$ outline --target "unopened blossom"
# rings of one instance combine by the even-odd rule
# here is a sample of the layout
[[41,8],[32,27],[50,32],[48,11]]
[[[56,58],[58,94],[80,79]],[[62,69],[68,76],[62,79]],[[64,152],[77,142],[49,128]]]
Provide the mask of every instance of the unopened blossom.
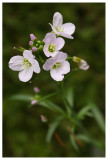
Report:
[[62,36],[70,39],[74,39],[73,38],[71,35],[75,32],[75,25],[71,23],[67,23],[63,24],[63,19],[62,15],[58,12],[56,12],[53,17],[53,21],[52,24],[50,24],[54,33],[59,36]]
[[31,41],[33,41],[37,38],[33,35],[35,34],[30,34]]
[[32,47],[32,51],[35,52],[37,51],[37,48],[36,47]]
[[34,91],[35,93],[39,93],[40,91],[41,90],[37,87],[34,87]]
[[32,100],[31,103],[32,105],[37,104],[37,100]]
[[41,121],[45,123],[46,121],[47,123],[47,119],[44,115],[40,115],[41,119]]
[[33,42],[31,41],[29,41],[29,45],[33,45]]
[[54,57],[59,51],[60,50],[62,49],[65,43],[64,39],[59,37],[57,39],[56,36],[54,33],[47,33],[43,41],[44,41],[45,44],[43,49],[44,53],[47,57]]
[[33,72],[38,73],[40,73],[40,67],[38,61],[35,59],[33,58],[35,58],[32,53],[32,51],[28,50],[24,50],[23,55],[24,56],[15,56],[10,59],[9,64],[9,68],[13,70],[14,71],[20,71],[19,74],[19,79],[24,82],[25,82],[29,81],[32,77],[33,76]]
[[74,56],[73,59],[74,62],[78,64],[78,66],[80,69],[85,70],[89,69],[89,66],[86,61],[78,57]]
[[50,71],[50,74],[53,79],[57,81],[62,81],[64,77],[64,74],[66,74],[70,72],[70,65],[68,61],[66,61],[67,57],[67,54],[62,52],[60,52],[54,57],[52,57],[46,60],[45,64],[43,65],[43,69],[47,71],[51,70]]

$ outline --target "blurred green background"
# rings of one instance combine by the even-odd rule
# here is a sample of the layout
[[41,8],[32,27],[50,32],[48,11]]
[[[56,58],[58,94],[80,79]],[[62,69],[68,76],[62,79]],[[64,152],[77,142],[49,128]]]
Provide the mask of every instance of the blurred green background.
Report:
[[[51,31],[51,26],[47,23],[52,23],[53,14],[56,12],[60,12],[63,16],[64,23],[71,22],[75,24],[76,30],[74,34],[74,40],[65,39],[66,43],[64,48],[61,50],[67,53],[71,56],[77,56],[82,58],[86,60],[90,66],[90,69],[87,71],[82,71],[72,72],[68,78],[65,83],[65,88],[73,87],[74,91],[74,105],[76,112],[82,108],[89,102],[94,102],[98,107],[103,117],[105,117],[105,3],[3,3],[3,156],[6,157],[105,157],[104,151],[102,151],[90,144],[84,143],[83,147],[80,148],[80,152],[76,152],[71,144],[69,139],[68,134],[63,124],[57,129],[59,135],[65,144],[65,147],[60,146],[60,145],[54,136],[53,137],[51,143],[47,144],[45,140],[47,132],[48,126],[40,121],[40,114],[46,115],[50,123],[56,115],[56,114],[38,105],[37,106],[29,107],[29,103],[25,102],[16,101],[12,101],[10,97],[16,94],[34,94],[33,87],[38,86],[43,94],[50,93],[56,90],[54,82],[50,77],[48,72],[43,71],[38,75],[36,79],[30,82],[26,83],[19,81],[18,76],[18,72],[14,72],[8,68],[9,59],[13,56],[21,53],[13,49],[14,46],[19,47],[23,47],[28,49],[28,44],[30,39],[29,35],[31,33],[35,34],[41,41],[43,39],[46,33]],[[86,117],[83,121],[84,126],[88,131],[94,138],[99,140],[104,145],[105,137],[103,133],[95,119],[95,114],[94,117]],[[55,96],[52,101],[62,105],[62,101],[61,98]]]

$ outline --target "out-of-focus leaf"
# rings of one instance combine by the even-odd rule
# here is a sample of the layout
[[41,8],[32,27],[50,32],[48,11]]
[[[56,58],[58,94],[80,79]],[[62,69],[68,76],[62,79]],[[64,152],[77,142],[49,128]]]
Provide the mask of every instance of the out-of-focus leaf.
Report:
[[92,116],[92,113],[90,111],[92,107],[91,103],[90,105],[89,103],[88,105],[84,107],[78,112],[77,117],[80,119],[82,119],[86,116]]
[[17,94],[10,97],[11,101],[12,100],[25,101],[30,102],[32,97],[32,95],[21,94]]
[[54,132],[60,123],[64,118],[64,116],[58,116],[55,120],[55,121],[51,123],[49,128],[48,131],[46,138],[47,143],[49,143],[52,137]]
[[86,135],[79,134],[78,133],[77,138],[83,141],[88,143],[89,142],[90,142],[89,136],[88,138]]
[[60,113],[65,114],[63,110],[57,105],[48,100],[43,101],[39,102],[40,105],[49,109],[53,111],[59,112]]
[[76,141],[72,135],[70,135],[70,140],[72,145],[77,152],[79,151],[79,148],[76,142]]
[[93,105],[92,110],[94,117],[96,120],[100,128],[104,133],[105,131],[105,124],[103,116],[101,112],[97,106],[95,105],[97,104],[91,104]]
[[74,95],[73,88],[71,86],[67,91],[66,95],[66,99],[70,107],[73,107],[74,103]]

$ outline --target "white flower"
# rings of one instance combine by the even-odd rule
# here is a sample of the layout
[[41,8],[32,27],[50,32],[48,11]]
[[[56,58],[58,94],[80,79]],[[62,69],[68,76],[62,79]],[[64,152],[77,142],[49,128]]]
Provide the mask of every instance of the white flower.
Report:
[[45,64],[43,65],[43,69],[47,71],[50,70],[50,74],[53,79],[57,81],[62,81],[64,77],[64,74],[68,74],[66,73],[70,72],[70,65],[68,61],[66,61],[67,55],[66,53],[60,52],[54,57],[52,57],[46,60]]
[[52,28],[52,29],[56,35],[59,35],[70,39],[74,39],[73,38],[71,35],[75,32],[75,25],[71,23],[67,23],[63,24],[63,19],[62,15],[58,12],[56,12],[53,17],[53,25],[50,24]]
[[33,53],[32,55],[32,51],[28,50],[26,50],[23,52],[23,56],[15,56],[10,59],[9,64],[9,68],[13,70],[14,71],[20,71],[19,74],[19,79],[24,82],[26,82],[30,80],[32,78],[33,72],[38,73],[40,73],[40,69],[38,61],[35,59],[34,58]]
[[43,41],[44,41],[45,44],[43,50],[46,56],[48,57],[52,56],[50,57],[54,57],[64,45],[65,43],[64,39],[59,37],[60,38],[56,38],[56,35],[53,33],[47,33]]
[[74,62],[78,64],[78,66],[80,69],[85,70],[89,69],[89,66],[86,61],[78,57],[74,56],[73,59]]

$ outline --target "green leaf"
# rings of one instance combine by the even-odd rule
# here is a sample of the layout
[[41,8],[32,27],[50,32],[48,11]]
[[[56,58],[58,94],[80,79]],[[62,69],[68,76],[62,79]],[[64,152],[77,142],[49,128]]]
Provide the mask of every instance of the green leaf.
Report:
[[55,111],[65,115],[65,113],[59,106],[48,100],[44,100],[44,101],[39,102],[40,105],[53,111]]
[[92,110],[94,117],[97,122],[97,123],[102,131],[105,132],[105,124],[103,116],[100,110],[99,109],[96,105],[97,104],[91,104],[93,105]]
[[29,102],[31,101],[32,95],[21,94],[17,94],[12,96],[9,98],[12,100],[24,101]]
[[84,107],[78,112],[77,117],[80,119],[82,119],[86,116],[92,116],[92,113],[90,111],[93,106],[90,104],[88,104],[88,105]]
[[70,140],[72,145],[77,152],[79,151],[79,148],[76,142],[76,141],[72,135],[70,135]]
[[66,99],[70,107],[73,107],[74,103],[74,95],[73,88],[71,86],[67,91],[66,95]]
[[48,131],[46,138],[47,143],[49,143],[52,137],[54,132],[60,123],[64,118],[64,116],[58,116],[55,120],[55,121],[51,123],[49,128]]
[[85,136],[87,135],[78,134],[77,137],[79,139],[85,142],[89,143],[90,141],[89,137]]

